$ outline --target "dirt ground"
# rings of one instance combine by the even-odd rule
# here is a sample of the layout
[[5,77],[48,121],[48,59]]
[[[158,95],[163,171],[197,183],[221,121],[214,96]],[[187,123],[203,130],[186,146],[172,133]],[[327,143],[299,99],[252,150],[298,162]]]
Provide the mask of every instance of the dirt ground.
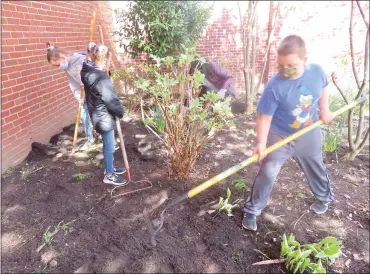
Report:
[[[260,166],[255,163],[193,198],[168,210],[163,228],[156,237],[157,247],[152,246],[149,231],[143,215],[144,208],[149,210],[152,221],[158,220],[160,212],[168,202],[211,177],[251,156],[254,138],[254,118],[235,114],[236,128],[222,132],[204,149],[194,171],[186,181],[172,180],[167,177],[166,159],[141,160],[136,150],[137,134],[151,135],[139,121],[122,122],[122,129],[125,134],[125,143],[132,172],[133,181],[148,180],[153,184],[153,188],[111,199],[111,187],[102,183],[103,172],[102,153],[98,150],[88,154],[78,153],[69,161],[65,161],[65,156],[70,152],[74,126],[66,127],[63,132],[52,138],[48,146],[35,147],[23,163],[2,175],[2,200],[1,205],[2,223],[2,273],[230,273],[288,273],[283,264],[277,265],[251,266],[256,262],[267,259],[262,253],[272,259],[279,258],[281,237],[283,233],[294,233],[299,242],[315,242],[330,235],[343,240],[343,254],[334,265],[328,267],[329,273],[369,273],[369,156],[361,156],[351,162],[342,159],[346,148],[339,149],[339,162],[337,163],[334,154],[326,156],[325,160],[334,189],[335,201],[325,215],[317,215],[308,211],[310,204],[314,201],[303,174],[294,161],[290,160],[283,166],[267,208],[258,219],[258,232],[247,232],[241,228],[242,214],[237,209],[232,217],[209,211],[225,193],[226,187],[230,187],[233,199],[243,198],[246,194],[234,188],[231,183],[233,179],[244,178],[250,188]],[[149,182],[130,182],[112,195],[117,195],[139,188],[147,187]],[[117,164],[123,165],[121,152],[117,151],[115,156]],[[55,235],[42,237],[48,228]],[[46,238],[49,242],[37,252]],[[53,231],[59,224],[58,231]]]

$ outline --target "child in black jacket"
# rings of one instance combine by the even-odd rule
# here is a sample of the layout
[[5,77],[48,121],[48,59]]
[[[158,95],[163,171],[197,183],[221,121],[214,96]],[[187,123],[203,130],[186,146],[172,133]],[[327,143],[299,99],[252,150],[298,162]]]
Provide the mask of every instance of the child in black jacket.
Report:
[[97,44],[89,50],[89,54],[92,60],[93,61],[86,60],[83,64],[81,72],[81,79],[85,89],[87,107],[93,124],[96,131],[102,135],[104,159],[106,173],[103,182],[109,184],[120,185],[128,183],[121,175],[126,171],[122,168],[114,168],[113,164],[114,160],[113,154],[115,150],[115,137],[114,133],[115,127],[115,117],[122,118],[124,114],[124,108],[118,98],[110,78],[105,72],[105,63],[108,51],[107,47],[101,44]]

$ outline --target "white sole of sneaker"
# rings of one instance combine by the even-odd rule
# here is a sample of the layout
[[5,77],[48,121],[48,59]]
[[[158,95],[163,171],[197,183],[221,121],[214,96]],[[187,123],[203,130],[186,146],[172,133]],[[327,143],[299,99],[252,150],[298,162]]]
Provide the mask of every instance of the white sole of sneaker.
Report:
[[123,183],[116,183],[112,182],[108,181],[110,182],[106,181],[102,181],[106,184],[109,184],[119,186],[123,186],[127,184],[127,182]]
[[242,224],[242,228],[249,231],[257,231],[257,226],[255,229],[251,229],[246,227]]

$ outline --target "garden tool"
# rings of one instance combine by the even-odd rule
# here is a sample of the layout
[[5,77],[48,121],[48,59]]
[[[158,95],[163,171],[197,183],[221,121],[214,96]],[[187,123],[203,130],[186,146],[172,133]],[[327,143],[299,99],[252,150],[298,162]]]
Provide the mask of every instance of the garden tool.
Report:
[[[257,154],[249,158],[232,167],[208,180],[197,186],[193,188],[179,197],[175,199],[166,206],[160,215],[160,223],[157,229],[152,228],[152,224],[149,220],[146,210],[144,210],[144,216],[148,222],[149,230],[152,235],[151,241],[154,247],[156,244],[155,235],[159,232],[163,225],[164,221],[164,214],[167,209],[185,200],[193,197],[226,178],[237,172],[243,168],[259,160],[259,155]],[[314,123],[302,129],[280,141],[274,144],[267,148],[263,151],[263,155],[267,155],[292,141],[315,128],[323,124],[323,120],[319,120]],[[347,105],[332,113],[335,117],[355,107],[355,106],[368,100],[368,94]]]
[[[77,141],[78,131],[80,119],[81,110],[82,106],[82,102],[79,102],[79,104],[76,118],[74,136],[72,146],[73,148],[71,153],[69,157],[70,157],[75,153],[76,149],[76,145]],[[89,41],[92,41],[93,34],[96,16],[96,8],[94,8],[92,12],[92,16],[90,25],[89,34]],[[83,85],[81,85],[80,96],[81,100],[84,96],[84,92]],[[88,59],[88,55],[86,53],[86,60]]]
[[115,118],[116,122],[117,130],[119,135],[120,143],[121,148],[124,162],[127,173],[128,180],[131,181],[131,177],[129,164],[128,163],[127,156],[124,143],[123,136],[121,128],[120,121],[118,117]]
[[[115,117],[116,124],[119,137],[120,141],[120,145],[124,162],[127,174],[128,180],[131,181],[131,177],[129,164],[128,163],[127,156],[125,148],[123,136],[121,128],[120,121],[118,117]],[[106,73],[108,74],[112,59],[112,53],[110,52],[108,52],[106,68]],[[104,44],[103,34],[101,26],[99,24],[99,31],[100,35],[101,43]],[[115,66],[113,62],[112,61],[112,65],[115,70]]]

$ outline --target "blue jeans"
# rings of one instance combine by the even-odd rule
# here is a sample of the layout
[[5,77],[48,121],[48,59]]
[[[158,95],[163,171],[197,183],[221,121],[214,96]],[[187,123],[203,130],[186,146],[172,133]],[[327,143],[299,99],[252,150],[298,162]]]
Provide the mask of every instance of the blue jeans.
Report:
[[113,156],[115,149],[115,134],[114,130],[113,130],[106,132],[102,133],[103,144],[103,148],[104,160],[106,172],[108,174],[113,174],[114,170],[114,166],[113,164],[114,160],[114,156]]
[[86,136],[90,142],[94,142],[93,129],[93,128],[88,110],[87,105],[86,103],[82,105],[80,117],[81,123],[82,123],[84,127],[84,131]]

